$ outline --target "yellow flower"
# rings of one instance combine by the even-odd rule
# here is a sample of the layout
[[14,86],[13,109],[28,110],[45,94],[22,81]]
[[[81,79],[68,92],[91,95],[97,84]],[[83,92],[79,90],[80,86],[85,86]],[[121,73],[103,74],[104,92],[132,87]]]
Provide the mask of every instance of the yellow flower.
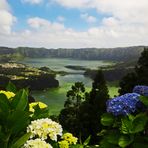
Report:
[[1,90],[0,93],[1,94],[5,94],[8,99],[9,99],[15,96],[15,94],[13,92]]
[[57,143],[59,143],[59,147],[62,148],[69,148],[69,144],[68,141],[64,140],[61,141]]
[[75,137],[70,133],[65,133],[62,137],[62,139],[66,140],[69,144],[76,144],[77,142],[77,138]]
[[38,105],[40,109],[46,108],[47,106],[47,105],[41,102],[32,102],[34,103],[30,103],[29,106],[29,111],[34,112],[34,108],[37,104]]

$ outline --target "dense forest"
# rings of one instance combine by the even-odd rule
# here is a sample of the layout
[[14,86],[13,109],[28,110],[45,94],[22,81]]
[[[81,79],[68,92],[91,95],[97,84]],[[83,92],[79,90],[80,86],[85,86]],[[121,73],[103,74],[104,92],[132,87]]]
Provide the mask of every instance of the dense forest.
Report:
[[8,58],[18,58],[22,57],[39,58],[46,58],[50,57],[63,58],[69,58],[87,60],[102,60],[121,61],[125,61],[133,59],[133,60],[137,60],[139,57],[144,48],[144,46],[132,46],[134,47],[112,48],[90,48],[72,49],[61,49],[63,48],[57,49],[53,49],[39,48],[21,47],[16,48],[0,47],[0,58],[2,59],[4,54]]

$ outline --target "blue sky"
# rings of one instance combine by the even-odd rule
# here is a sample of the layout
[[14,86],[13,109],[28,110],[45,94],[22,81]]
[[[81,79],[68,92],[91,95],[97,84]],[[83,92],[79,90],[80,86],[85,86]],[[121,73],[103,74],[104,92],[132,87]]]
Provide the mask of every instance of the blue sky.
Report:
[[68,48],[91,47],[97,47],[99,48],[106,47],[133,46],[138,45],[148,45],[148,19],[145,14],[148,14],[148,0],[126,0],[122,1],[118,0],[0,0],[0,29],[0,46],[8,46],[12,47],[23,46],[42,47],[53,48]]
[[[27,2],[26,3],[20,0],[12,1],[14,0],[10,0],[8,1],[12,9],[14,15],[17,16],[17,20],[18,20],[17,24],[16,24],[14,29],[20,29],[27,28],[27,24],[25,21],[26,19],[37,16],[48,20],[52,22],[54,22],[58,21],[58,17],[63,17],[64,19],[64,24],[67,28],[68,27],[75,29],[79,31],[86,30],[90,27],[92,26],[96,26],[100,24],[103,17],[107,16],[106,15],[102,13],[97,13],[96,9],[79,9],[73,8],[69,9],[55,3],[46,3],[45,1],[40,4],[34,4],[34,5]],[[96,22],[89,23],[80,16],[83,14],[84,14],[86,13],[90,16],[91,16],[98,19],[97,20]]]

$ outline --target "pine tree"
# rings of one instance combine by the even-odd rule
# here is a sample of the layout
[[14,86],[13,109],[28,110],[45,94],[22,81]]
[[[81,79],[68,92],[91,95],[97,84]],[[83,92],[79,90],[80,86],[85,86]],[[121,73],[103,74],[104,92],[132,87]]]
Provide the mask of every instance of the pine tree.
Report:
[[108,90],[104,76],[102,70],[98,70],[96,76],[92,85],[92,89],[87,100],[80,106],[79,115],[79,122],[81,126],[82,140],[83,140],[89,136],[90,134],[91,136],[91,142],[94,143],[99,142],[97,134],[102,128],[102,126],[100,122],[101,117],[102,113],[104,113],[106,109],[106,101],[109,99]]
[[92,89],[90,93],[90,97],[89,101],[91,105],[92,104],[95,107],[97,112],[104,112],[106,107],[105,105],[107,100],[108,98],[109,100],[109,97],[108,92],[109,92],[107,87],[106,82],[104,78],[104,76],[102,70],[98,70],[98,71],[95,78],[93,83],[92,85]]

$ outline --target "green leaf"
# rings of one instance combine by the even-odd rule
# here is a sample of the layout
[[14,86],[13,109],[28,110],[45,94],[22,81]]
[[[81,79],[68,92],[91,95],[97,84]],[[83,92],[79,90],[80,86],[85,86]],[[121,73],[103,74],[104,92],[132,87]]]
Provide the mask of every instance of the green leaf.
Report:
[[84,142],[83,145],[85,146],[89,144],[91,137],[90,135]]
[[104,140],[101,140],[99,147],[100,148],[117,148],[119,147],[115,145],[108,142],[106,138],[102,139]]
[[113,115],[108,113],[104,113],[101,118],[101,124],[105,126],[109,126],[113,125],[114,121],[114,116]]
[[127,116],[121,119],[121,132],[124,134],[129,134],[131,129],[132,129],[132,120],[134,119],[131,119]]
[[49,108],[48,107],[46,108],[41,109],[39,106],[40,105],[37,105],[33,107],[35,111],[34,112],[32,118],[34,120],[38,119],[45,118],[49,117],[50,113],[49,115]]
[[25,143],[29,138],[31,134],[32,133],[27,133],[25,134],[14,143],[11,147],[12,148],[19,148],[23,145],[25,144]]
[[10,80],[7,86],[6,85],[6,90],[11,92],[16,93],[17,91],[16,87]]
[[11,103],[12,107],[17,110],[23,110],[21,111],[25,110],[26,106],[27,108],[28,102],[28,95],[24,89],[21,90],[16,94]]
[[107,136],[106,134],[106,136],[108,143],[114,144],[118,144],[118,140],[120,136],[120,133],[118,131],[114,130],[115,131],[109,131]]
[[26,128],[28,124],[29,120],[29,113],[25,111],[17,110],[16,110],[12,112],[13,113],[8,116],[8,120],[6,124],[7,124],[7,128],[8,126],[10,130],[11,130],[12,134],[16,134],[20,132]]
[[10,108],[10,104],[8,99],[5,94],[2,94],[1,92],[0,97],[0,112],[3,114],[7,114],[9,112]]
[[147,106],[148,106],[148,97],[143,96],[139,96],[141,97],[139,98],[142,103]]
[[125,135],[121,135],[119,139],[118,144],[120,147],[124,148],[133,142],[133,138],[134,140],[133,136]]
[[136,115],[135,119],[133,121],[132,126],[133,126],[131,130],[131,133],[136,133],[140,132],[144,130],[147,123],[148,119],[147,115],[145,113],[141,113],[137,115]]

